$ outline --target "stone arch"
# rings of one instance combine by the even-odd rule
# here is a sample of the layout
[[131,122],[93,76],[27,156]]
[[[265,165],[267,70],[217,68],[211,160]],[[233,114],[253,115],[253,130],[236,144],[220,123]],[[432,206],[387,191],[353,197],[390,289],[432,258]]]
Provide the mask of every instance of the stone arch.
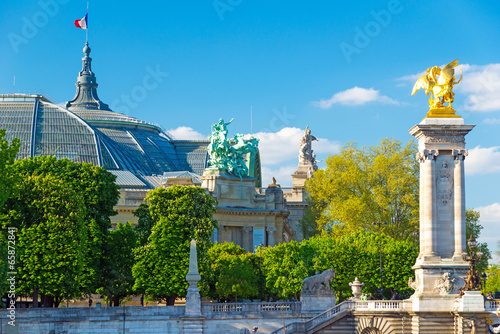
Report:
[[371,316],[367,317],[360,317],[357,324],[356,329],[356,333],[361,334],[388,334],[393,333],[394,328],[392,328],[391,323],[387,319],[380,317],[376,317]]

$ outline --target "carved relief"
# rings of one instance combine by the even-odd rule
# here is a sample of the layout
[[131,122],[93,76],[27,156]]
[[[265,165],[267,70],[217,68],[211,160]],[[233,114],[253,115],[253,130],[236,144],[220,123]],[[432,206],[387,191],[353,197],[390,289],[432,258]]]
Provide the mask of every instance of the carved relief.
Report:
[[452,200],[453,194],[453,184],[452,171],[450,168],[449,162],[446,160],[442,160],[440,168],[438,174],[438,178],[437,183],[439,191],[438,196],[438,200],[444,205],[448,204]]
[[462,150],[454,150],[452,151],[452,155],[453,155],[456,162],[463,161],[464,161],[466,156],[468,156],[468,150],[464,150],[466,149]]
[[461,143],[459,144],[465,143],[465,139],[464,136],[450,135],[451,136],[445,135],[441,135],[443,136],[434,136],[432,137],[426,136],[424,140],[425,143]]
[[449,272],[445,272],[442,276],[437,278],[435,282],[435,290],[438,291],[440,295],[446,295],[456,293],[458,293],[458,285],[459,277],[456,275]]

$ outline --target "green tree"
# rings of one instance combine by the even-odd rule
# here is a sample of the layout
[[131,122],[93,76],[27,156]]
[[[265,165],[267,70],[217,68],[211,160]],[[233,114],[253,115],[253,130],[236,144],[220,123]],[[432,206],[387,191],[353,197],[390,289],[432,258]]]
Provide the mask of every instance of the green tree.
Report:
[[212,216],[215,211],[215,202],[203,188],[186,186],[173,186],[169,188],[158,188],[150,192],[145,200],[150,203],[149,208],[151,217],[155,223],[146,245],[135,249],[136,263],[133,268],[133,274],[136,281],[134,287],[138,291],[142,291],[157,300],[166,300],[168,305],[173,305],[177,297],[185,297],[188,286],[185,277],[188,271],[190,240],[194,238],[197,243],[198,258],[200,274],[204,275],[208,268],[206,253],[211,244],[210,238],[217,225]]
[[487,268],[486,272],[487,276],[487,278],[485,286],[484,286],[482,292],[483,290],[484,295],[487,295],[487,293],[492,292],[494,295],[496,291],[500,291],[500,268],[498,265],[494,264]]
[[28,202],[30,213],[30,222],[18,231],[17,250],[19,254],[17,269],[19,278],[16,286],[18,294],[33,294],[34,300],[38,300],[38,292],[42,295],[48,307],[52,306],[57,307],[62,300],[81,295],[81,279],[85,263],[84,250],[88,246],[83,219],[84,204],[82,196],[78,193],[64,181],[51,175],[30,176],[23,180],[20,193],[27,195],[23,200]]
[[136,234],[130,223],[124,224],[119,223],[116,230],[111,230],[106,245],[107,250],[105,255],[106,263],[106,274],[103,278],[103,286],[97,292],[105,296],[111,305],[112,302],[114,306],[119,306],[121,301],[126,297],[134,293],[133,288],[135,281],[131,271],[135,261],[133,250],[138,243]]
[[[0,129],[0,223],[2,220],[2,209],[4,204],[12,194],[16,180],[10,169],[11,165],[13,164],[19,149],[20,145],[19,139],[14,139],[10,144],[5,138],[6,129]],[[8,234],[6,226],[3,226],[2,231],[0,234],[0,295],[4,295],[8,291],[7,274],[8,270],[7,255]]]
[[348,284],[356,278],[365,283],[364,292],[372,292],[380,287],[380,255],[379,248],[381,243],[383,266],[383,282],[386,296],[390,296],[390,292],[397,290],[404,296],[409,296],[412,290],[408,286],[408,281],[410,277],[414,278],[414,272],[412,268],[418,255],[418,251],[411,240],[398,241],[383,234],[379,237],[378,233],[362,231],[354,233],[349,233],[337,238],[325,235],[314,237],[302,242],[301,246],[311,248],[313,255],[312,261],[314,270],[321,272],[330,268],[335,269],[335,277],[332,283],[332,287],[336,292],[339,300],[352,295],[352,290]]
[[[33,176],[41,176],[50,175],[62,181],[82,197],[84,205],[82,216],[84,222],[89,244],[84,250],[83,265],[84,271],[80,279],[82,293],[94,293],[101,284],[105,273],[104,252],[104,244],[111,228],[110,216],[116,214],[112,207],[119,201],[119,187],[115,184],[116,176],[102,168],[89,163],[78,163],[65,159],[58,160],[54,157],[48,156],[41,156],[27,159],[17,160],[12,166],[13,172],[21,181]],[[29,203],[25,199],[30,197],[29,189],[23,188],[24,193],[8,199],[4,208],[4,212],[9,217],[7,223],[20,229],[29,228],[34,220],[33,216],[35,213]],[[16,189],[20,188],[23,182],[16,182]]]
[[263,260],[263,270],[266,282],[266,287],[273,294],[280,298],[284,298],[288,299],[293,297],[297,300],[300,300],[301,286],[303,279],[314,274],[312,263],[312,254],[307,247],[302,247],[302,245],[293,240],[288,243],[282,243],[273,247],[268,247],[262,252]]
[[[466,209],[466,240],[470,240],[469,239],[472,235],[477,241],[483,228],[479,221],[480,219],[480,212],[473,209]],[[484,273],[488,267],[488,260],[491,259],[491,253],[488,248],[487,243],[483,243],[477,242],[476,246],[476,250],[480,250],[483,254],[480,261],[476,262],[476,268],[480,273]],[[469,246],[467,244],[467,251],[470,252]]]
[[349,143],[343,146],[340,153],[329,156],[326,161],[326,168],[316,171],[314,177],[306,181],[306,189],[311,198],[313,205],[312,209],[320,213],[317,221],[319,230],[327,230],[337,235],[363,230],[376,231],[371,222],[386,222],[383,232],[396,239],[402,240],[408,238],[413,232],[418,230],[419,178],[419,166],[415,158],[416,146],[412,139],[405,145],[394,139],[385,138],[381,140],[378,146],[358,148],[355,143]]
[[138,222],[134,229],[137,236],[139,245],[142,246],[146,245],[151,232],[154,225],[154,222],[149,212],[149,207],[145,204],[141,204],[138,209],[133,212],[134,216],[138,217]]
[[256,298],[259,292],[258,286],[259,282],[258,270],[255,266],[256,262],[254,258],[255,254],[246,252],[243,248],[232,243],[225,242],[224,244],[216,243],[207,251],[207,256],[210,268],[204,276],[203,289],[202,291],[203,295],[221,301],[237,301],[239,298],[252,299]]

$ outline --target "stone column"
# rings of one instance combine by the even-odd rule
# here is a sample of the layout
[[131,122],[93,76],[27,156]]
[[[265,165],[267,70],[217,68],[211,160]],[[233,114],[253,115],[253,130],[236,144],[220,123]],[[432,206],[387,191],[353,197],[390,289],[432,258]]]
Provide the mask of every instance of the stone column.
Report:
[[436,201],[436,191],[435,182],[436,178],[435,173],[435,157],[439,154],[437,150],[422,150],[418,155],[421,164],[420,167],[420,219],[420,240],[421,254],[424,258],[435,257],[437,256],[437,236]]
[[248,252],[252,252],[252,239],[251,241],[253,234],[253,226],[250,226],[246,225],[248,226],[243,226],[242,231],[243,229],[243,238],[242,242],[243,244],[243,248]]
[[465,185],[464,160],[468,153],[467,150],[453,150],[453,155],[455,159],[454,178],[454,213],[455,221],[454,219],[455,235],[455,248],[453,258],[456,261],[462,261],[461,251],[466,248],[466,234],[465,227],[466,223],[465,214]]
[[268,241],[267,246],[271,246],[271,247],[275,245],[275,241],[273,233],[276,231],[276,227],[266,227],[266,229],[268,237]]

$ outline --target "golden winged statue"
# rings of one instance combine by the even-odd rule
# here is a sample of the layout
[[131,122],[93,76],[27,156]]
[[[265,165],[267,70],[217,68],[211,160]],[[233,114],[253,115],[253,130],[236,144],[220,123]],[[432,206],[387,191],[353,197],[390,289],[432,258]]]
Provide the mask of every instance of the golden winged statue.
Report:
[[[458,64],[459,60],[458,59],[449,63],[442,68],[436,66],[428,68],[425,73],[416,82],[413,88],[412,95],[413,95],[421,88],[425,90],[426,94],[430,96],[429,101],[430,110],[426,117],[461,117],[455,114],[455,110],[452,108],[451,104],[454,100],[453,86],[461,82],[462,78],[462,71],[460,71],[460,79],[456,82],[455,72],[455,68]],[[444,103],[448,103],[448,105],[444,107]]]

